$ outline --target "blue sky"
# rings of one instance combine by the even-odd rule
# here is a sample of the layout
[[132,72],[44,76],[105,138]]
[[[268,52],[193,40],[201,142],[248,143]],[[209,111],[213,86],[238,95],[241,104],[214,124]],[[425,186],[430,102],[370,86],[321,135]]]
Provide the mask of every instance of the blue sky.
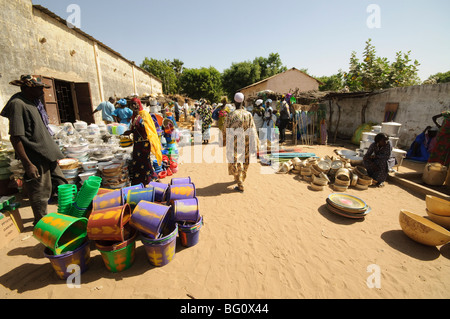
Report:
[[[411,50],[411,59],[420,61],[419,76],[423,81],[432,74],[450,71],[450,0],[322,0],[315,1],[291,0],[232,0],[228,1],[200,0],[31,0],[35,4],[40,4],[66,20],[74,11],[67,11],[69,4],[77,4],[80,9],[80,27],[84,31],[139,65],[145,57],[160,59],[180,59],[186,68],[197,68],[213,66],[221,72],[230,67],[232,63],[250,60],[260,56],[267,57],[272,52],[279,53],[283,64],[289,68],[306,68],[312,76],[334,75],[341,69],[347,71],[351,52],[355,50],[360,58],[366,42],[370,37],[379,55],[393,61],[397,51],[407,52]],[[367,21],[374,12],[366,12],[370,4],[376,4],[380,10],[380,28],[368,28]]]

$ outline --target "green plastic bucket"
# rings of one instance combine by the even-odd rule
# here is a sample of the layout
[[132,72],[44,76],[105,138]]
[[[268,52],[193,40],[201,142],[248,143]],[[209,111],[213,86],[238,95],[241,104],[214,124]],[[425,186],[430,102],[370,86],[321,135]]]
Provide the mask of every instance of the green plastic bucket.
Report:
[[109,243],[106,241],[96,241],[96,246],[101,254],[105,266],[109,271],[114,272],[120,272],[125,270],[129,268],[133,265],[135,259],[136,237],[137,233],[135,230],[130,236],[130,238],[122,242],[115,242]]
[[68,251],[72,251],[79,247],[85,239],[87,235],[87,226],[88,218],[79,218],[57,213],[49,213],[40,220],[36,225],[33,232],[33,236],[47,247],[49,248],[57,255],[61,254]]

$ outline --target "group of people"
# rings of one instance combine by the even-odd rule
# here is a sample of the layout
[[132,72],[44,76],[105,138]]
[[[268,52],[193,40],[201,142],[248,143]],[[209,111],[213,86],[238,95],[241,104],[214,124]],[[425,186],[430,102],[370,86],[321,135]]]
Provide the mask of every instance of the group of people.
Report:
[[[48,201],[59,185],[67,183],[57,161],[65,157],[53,139],[53,133],[49,125],[49,119],[42,102],[45,87],[50,87],[32,75],[24,75],[9,84],[20,86],[20,91],[11,97],[1,112],[0,115],[9,119],[9,135],[17,157],[22,163],[25,170],[24,181],[28,190],[30,202],[36,223],[46,214]],[[263,100],[257,100],[252,113],[243,108],[244,96],[241,92],[234,95],[235,110],[231,110],[226,100],[216,109],[219,127],[223,133],[223,141],[226,148],[229,175],[233,176],[237,185],[235,189],[240,192],[244,192],[244,185],[252,151],[259,151],[260,143],[257,128],[274,128],[277,119],[271,105],[272,101],[266,100],[263,107]],[[144,109],[139,98],[132,98],[129,108],[124,101],[118,100],[118,108],[114,107],[114,99],[104,102],[96,110],[119,117],[121,122],[129,119],[129,130],[125,132],[126,135],[133,134],[133,156],[130,171],[132,185],[142,183],[146,185],[157,177],[154,170],[150,156],[154,155],[158,164],[162,161],[161,141],[158,131],[171,132],[175,124],[168,120],[161,128],[155,116]],[[387,135],[379,133],[365,155],[363,162],[369,174],[376,182],[376,186],[382,187],[395,161],[392,155],[392,146]],[[446,111],[432,118],[439,128],[436,145],[429,161],[449,165],[450,121],[450,111]],[[201,130],[204,141],[209,142],[209,131],[213,118],[213,108],[203,99],[193,112],[197,118],[202,120]],[[285,99],[278,110],[281,141],[285,138],[283,131],[289,119],[289,103]],[[227,142],[226,133],[227,129],[235,130],[231,139]],[[444,121],[438,125],[437,120],[442,117]],[[103,117],[104,121],[111,121],[111,118]],[[243,141],[245,146],[239,145]]]

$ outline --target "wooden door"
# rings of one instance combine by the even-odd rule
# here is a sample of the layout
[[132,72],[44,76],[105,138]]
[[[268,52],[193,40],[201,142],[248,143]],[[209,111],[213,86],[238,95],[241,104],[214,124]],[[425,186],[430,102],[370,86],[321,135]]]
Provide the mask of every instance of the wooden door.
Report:
[[44,77],[39,75],[35,75],[36,78],[40,78],[43,83],[52,86],[49,88],[44,88],[44,93],[43,102],[44,106],[49,118],[49,123],[55,125],[60,125],[60,118],[55,90],[54,83],[54,78]]
[[89,124],[91,123],[95,123],[95,118],[94,120],[93,112],[91,94],[90,87],[88,82],[84,83],[75,83],[74,87],[76,104],[78,109],[78,116],[79,120],[83,121]]

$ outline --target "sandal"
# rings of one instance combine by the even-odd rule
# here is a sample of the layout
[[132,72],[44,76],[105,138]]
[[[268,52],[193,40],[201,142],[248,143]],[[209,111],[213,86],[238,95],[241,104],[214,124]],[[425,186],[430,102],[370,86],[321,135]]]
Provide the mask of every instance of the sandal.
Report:
[[237,186],[233,189],[235,190],[242,193],[242,192],[245,190],[238,187],[240,186]]

